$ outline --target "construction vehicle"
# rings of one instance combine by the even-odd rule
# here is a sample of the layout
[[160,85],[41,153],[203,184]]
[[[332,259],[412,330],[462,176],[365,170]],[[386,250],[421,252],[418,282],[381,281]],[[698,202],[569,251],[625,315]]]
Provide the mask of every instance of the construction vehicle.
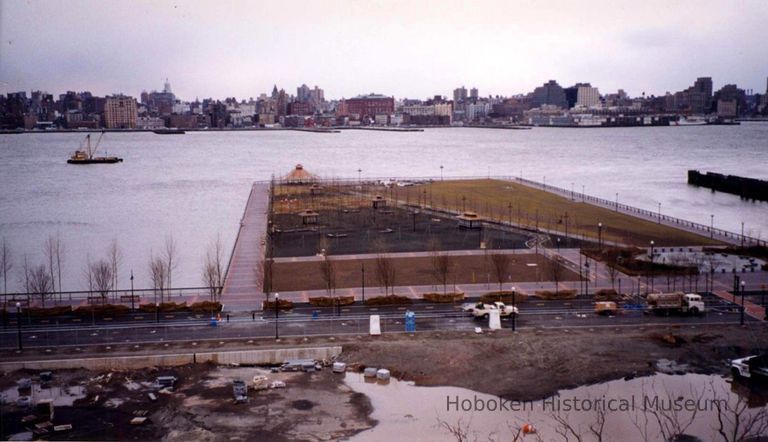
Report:
[[235,403],[244,403],[248,402],[247,391],[247,385],[244,380],[239,379],[235,379],[233,382],[233,391]]
[[490,304],[479,302],[471,306],[464,307],[464,311],[471,313],[474,318],[481,318],[485,319],[489,318],[491,311],[498,310],[500,317],[507,317],[513,314],[519,314],[519,311],[517,307],[508,306],[502,302],[494,302]]
[[662,313],[677,313],[697,315],[705,312],[705,306],[701,296],[697,294],[691,293],[673,292],[675,293],[655,293],[649,294],[646,300],[651,311]]
[[618,311],[618,308],[616,303],[612,301],[599,301],[595,303],[595,313],[601,315],[616,315]]
[[768,353],[761,355],[755,355],[733,360],[731,362],[731,371],[735,378],[740,378],[758,381],[768,381]]

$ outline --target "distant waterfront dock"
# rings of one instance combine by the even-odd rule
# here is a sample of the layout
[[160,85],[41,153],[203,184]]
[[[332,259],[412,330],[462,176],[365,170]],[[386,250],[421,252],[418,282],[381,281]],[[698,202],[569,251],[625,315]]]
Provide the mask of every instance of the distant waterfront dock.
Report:
[[257,271],[258,265],[264,256],[267,230],[267,216],[269,201],[269,182],[253,184],[246,206],[225,277],[224,287],[222,293],[222,302],[227,310],[259,310],[262,299],[262,283]]

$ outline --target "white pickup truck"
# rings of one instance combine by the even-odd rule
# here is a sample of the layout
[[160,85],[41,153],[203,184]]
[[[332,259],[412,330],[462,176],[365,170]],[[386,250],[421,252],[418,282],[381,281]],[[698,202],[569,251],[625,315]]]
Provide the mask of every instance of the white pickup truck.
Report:
[[752,379],[760,381],[768,381],[768,354],[761,355],[755,355],[738,359],[731,360],[731,370],[734,377],[740,377],[746,379]]
[[506,317],[515,314],[519,314],[519,309],[516,307],[508,306],[502,302],[494,302],[490,304],[479,302],[472,304],[464,304],[463,309],[466,312],[471,313],[473,317],[486,319],[490,316],[490,312],[498,309],[500,317]]

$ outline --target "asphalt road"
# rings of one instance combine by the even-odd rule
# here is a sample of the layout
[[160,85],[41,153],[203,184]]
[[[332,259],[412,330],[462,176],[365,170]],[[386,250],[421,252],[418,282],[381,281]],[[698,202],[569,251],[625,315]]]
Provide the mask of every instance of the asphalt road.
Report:
[[[21,334],[23,347],[50,348],[100,345],[166,343],[188,341],[270,338],[276,336],[275,318],[269,311],[263,316],[256,314],[225,317],[214,327],[207,315],[172,314],[161,315],[158,323],[156,315],[136,314],[101,322],[70,322],[75,318],[63,317],[48,323],[28,323],[22,318]],[[375,307],[356,304],[336,309],[299,306],[288,312],[280,312],[277,322],[277,332],[281,337],[353,334],[369,334],[369,315],[380,315],[382,333],[405,332],[404,314],[408,309],[416,314],[416,330],[473,330],[477,327],[487,328],[487,321],[473,318],[461,310],[461,305],[416,302],[409,306],[385,306]],[[514,326],[521,328],[542,327],[570,327],[591,328],[647,326],[654,324],[670,326],[678,324],[706,326],[715,323],[738,323],[740,319],[739,307],[711,295],[704,295],[708,313],[699,317],[671,315],[663,316],[640,310],[628,309],[615,316],[601,316],[594,314],[592,300],[586,297],[569,300],[529,300],[522,304]],[[18,347],[18,325],[12,315],[0,334],[0,348],[11,349]],[[502,328],[512,328],[511,318],[502,318]],[[745,321],[756,321],[746,316]]]

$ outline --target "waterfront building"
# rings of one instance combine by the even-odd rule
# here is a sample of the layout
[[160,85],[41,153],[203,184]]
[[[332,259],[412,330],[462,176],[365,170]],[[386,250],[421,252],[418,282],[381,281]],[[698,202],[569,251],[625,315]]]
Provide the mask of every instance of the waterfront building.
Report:
[[456,103],[463,103],[467,101],[467,90],[463,85],[462,87],[454,89],[453,94],[453,101]]
[[362,95],[346,100],[342,100],[344,110],[346,115],[357,115],[358,119],[362,120],[367,118],[372,120],[376,114],[390,114],[394,112],[394,98],[372,93],[367,95]]
[[747,110],[746,101],[746,94],[745,90],[739,88],[734,84],[729,84],[724,86],[714,94],[713,99],[717,105],[717,111],[720,116],[720,101],[723,100],[724,111],[730,112],[730,104],[726,102],[734,101],[736,106],[734,116],[740,115]]
[[296,101],[288,104],[288,115],[313,115],[313,107],[311,103],[307,101],[304,102],[300,101]]
[[718,99],[717,104],[717,115],[720,117],[736,117],[738,114],[738,105],[736,100],[728,100]]
[[590,108],[598,106],[600,103],[600,95],[598,89],[587,84],[585,85],[581,85],[577,87],[577,97],[576,101],[575,106],[580,107]]
[[561,108],[567,108],[567,103],[564,90],[555,80],[551,80],[541,86],[536,88],[533,93],[532,102],[533,107],[540,107],[544,105],[548,105],[557,106]]
[[301,86],[297,88],[297,94],[296,98],[298,102],[308,102],[310,99],[310,89],[306,84],[302,84]]
[[133,97],[118,94],[106,97],[105,103],[104,118],[105,128],[132,129],[137,127],[137,118],[138,117],[136,100]]

